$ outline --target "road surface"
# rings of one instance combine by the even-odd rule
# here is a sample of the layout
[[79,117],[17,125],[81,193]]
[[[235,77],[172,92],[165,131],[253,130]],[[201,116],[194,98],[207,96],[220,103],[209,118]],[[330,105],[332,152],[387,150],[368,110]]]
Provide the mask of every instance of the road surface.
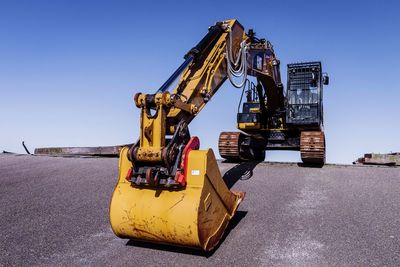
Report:
[[0,154],[0,266],[28,266],[32,265],[49,266],[111,266],[156,266],[360,266],[400,266],[400,168],[381,167],[326,165],[322,168],[312,168],[295,164],[277,163],[250,163],[236,164],[218,163],[229,186],[247,192],[246,198],[232,222],[220,246],[212,253],[204,253],[195,250],[119,239],[112,234],[108,219],[108,206],[118,172],[116,158],[71,158]]

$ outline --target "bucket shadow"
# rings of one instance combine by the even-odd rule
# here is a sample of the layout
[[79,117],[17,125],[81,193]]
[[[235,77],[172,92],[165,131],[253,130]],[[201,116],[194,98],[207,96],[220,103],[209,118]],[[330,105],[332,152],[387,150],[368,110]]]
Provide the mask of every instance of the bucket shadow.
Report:
[[250,179],[253,175],[253,171],[256,166],[261,162],[259,161],[250,161],[246,162],[243,162],[236,165],[232,168],[227,171],[223,176],[223,179],[229,189],[232,188],[235,183],[239,180],[246,180]]
[[163,244],[159,244],[142,241],[133,240],[129,240],[126,244],[126,246],[131,246],[149,249],[158,250],[177,253],[182,254],[187,254],[191,255],[204,257],[208,258],[212,256],[215,252],[221,245],[229,234],[239,223],[247,214],[247,211],[237,211],[234,217],[230,221],[220,241],[215,248],[211,251],[204,251],[192,248],[175,246]]

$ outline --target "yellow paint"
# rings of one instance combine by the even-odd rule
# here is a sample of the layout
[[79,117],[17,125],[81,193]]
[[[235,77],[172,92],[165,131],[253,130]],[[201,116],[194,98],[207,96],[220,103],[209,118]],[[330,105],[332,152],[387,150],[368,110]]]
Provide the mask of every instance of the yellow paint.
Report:
[[247,123],[237,123],[237,128],[241,130],[258,129],[262,128],[260,123],[253,123],[249,122]]
[[145,99],[146,95],[139,93],[135,101],[137,107],[141,108],[140,125],[141,125],[140,138],[140,146],[136,155],[136,160],[144,162],[160,162],[161,160],[162,149],[165,145],[166,117],[167,111],[167,107],[170,106],[170,94],[167,92],[163,93],[157,93],[155,96],[155,101],[156,109],[155,114],[148,114],[148,107],[146,107],[146,103]]
[[[200,68],[193,68],[195,69],[188,68],[182,75],[178,84],[172,93],[172,94],[176,93],[178,88],[183,84],[185,85],[182,93],[183,99],[187,99],[187,101],[196,105],[197,107],[197,113],[203,109],[207,102],[204,101],[204,94],[208,93],[212,96],[227,78],[227,69],[225,57],[226,46],[227,44],[228,30],[222,34],[204,60],[204,62]],[[238,50],[241,42],[247,38],[243,26],[236,20],[227,20],[223,22],[231,27],[234,51]],[[177,118],[187,116],[181,109],[173,108],[167,114],[167,118]]]
[[260,108],[250,108],[250,112],[253,113],[260,113]]
[[236,211],[245,194],[235,194],[230,191],[222,179],[215,157],[212,150],[194,150],[189,153],[187,179],[187,185],[185,189],[175,191],[151,189],[132,187],[130,183],[124,179],[132,163],[127,159],[128,147],[121,149],[119,164],[119,178],[112,197],[110,207],[110,223],[115,234],[119,237],[198,248],[205,250],[211,250],[219,241],[229,221]]

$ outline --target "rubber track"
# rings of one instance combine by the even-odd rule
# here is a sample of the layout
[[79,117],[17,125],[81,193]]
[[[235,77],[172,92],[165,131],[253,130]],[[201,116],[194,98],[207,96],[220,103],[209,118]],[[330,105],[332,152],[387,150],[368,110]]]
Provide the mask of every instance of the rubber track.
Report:
[[241,134],[240,132],[221,132],[219,138],[218,146],[219,152],[221,157],[228,160],[236,161],[240,160],[239,152],[241,151],[239,149]]
[[302,132],[301,131],[300,146],[301,158],[304,163],[323,164],[325,163],[325,137],[324,132],[320,131],[306,131]]

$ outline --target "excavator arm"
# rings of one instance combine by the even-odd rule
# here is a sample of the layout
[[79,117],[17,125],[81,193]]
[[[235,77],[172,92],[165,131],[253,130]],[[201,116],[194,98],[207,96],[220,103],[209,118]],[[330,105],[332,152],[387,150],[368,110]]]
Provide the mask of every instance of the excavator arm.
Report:
[[[155,94],[149,94],[137,93],[134,98],[136,106],[141,109],[141,122],[140,141],[129,150],[129,159],[136,164],[132,172],[133,182],[139,185],[185,186],[185,180],[178,180],[182,172],[181,168],[182,154],[190,139],[188,125],[216,93],[228,77],[236,87],[242,87],[246,81],[247,74],[255,76],[264,84],[268,84],[268,88],[279,87],[280,81],[279,70],[274,69],[276,59],[270,43],[255,38],[253,34],[249,36],[245,33],[243,26],[236,20],[220,22],[209,28],[207,35],[193,48],[185,56],[185,61],[175,72],[160,88]],[[179,79],[176,87],[169,92],[174,82]],[[234,76],[240,76],[241,81],[237,84]]]
[[244,196],[244,192],[231,192],[224,183],[212,150],[199,150],[200,143],[198,138],[190,136],[188,126],[215,94],[227,78],[234,86],[240,88],[246,84],[248,75],[256,76],[260,83],[266,84],[273,90],[279,90],[280,82],[279,69],[276,69],[276,60],[271,43],[256,38],[252,32],[246,34],[242,25],[236,20],[221,21],[212,26],[202,40],[185,55],[183,63],[161,87],[153,94],[137,93],[134,98],[135,104],[140,110],[140,139],[134,145],[121,150],[119,166],[119,178],[110,204],[110,221],[114,233],[120,237],[198,248],[209,251],[217,245],[228,223],[235,213]]

